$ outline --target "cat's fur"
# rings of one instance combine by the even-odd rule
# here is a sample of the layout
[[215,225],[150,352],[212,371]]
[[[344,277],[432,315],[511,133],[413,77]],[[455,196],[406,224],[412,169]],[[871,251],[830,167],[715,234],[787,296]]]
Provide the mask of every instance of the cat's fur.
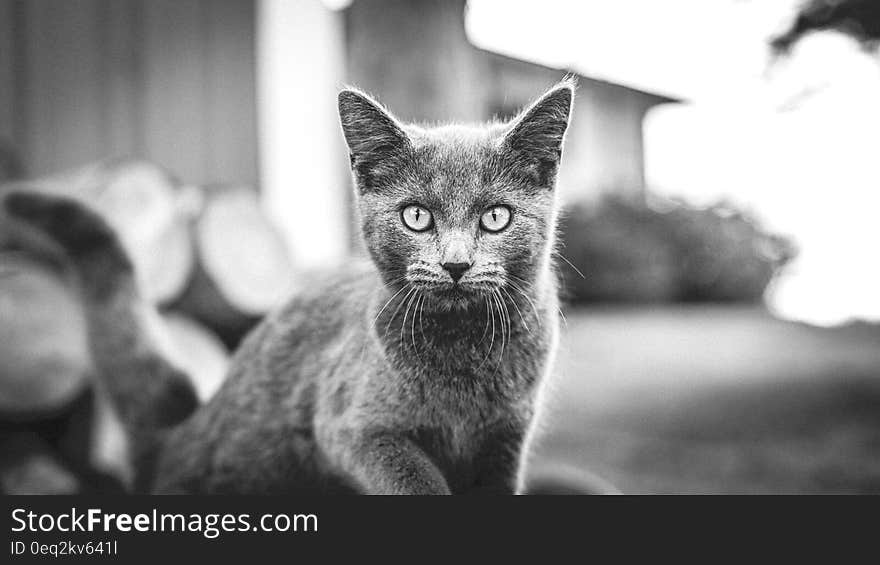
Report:
[[[574,82],[562,81],[509,123],[428,128],[401,124],[369,96],[352,89],[338,95],[344,135],[349,146],[363,237],[372,260],[303,282],[301,292],[261,323],[239,348],[223,386],[210,401],[187,417],[195,398],[182,375],[157,354],[145,328],[144,307],[133,282],[132,267],[108,226],[73,201],[20,192],[5,202],[9,213],[46,231],[65,249],[79,275],[89,313],[90,339],[102,379],[134,439],[138,489],[158,492],[269,493],[315,489],[337,492],[430,494],[513,491],[523,445],[534,415],[536,391],[552,366],[558,331],[557,286],[551,260],[556,222],[555,178],[573,99]],[[408,230],[401,221],[401,208],[416,203],[433,212],[434,228],[420,233]],[[489,207],[502,204],[513,210],[510,225],[498,234],[480,230],[479,217]],[[442,262],[473,263],[456,286]]]

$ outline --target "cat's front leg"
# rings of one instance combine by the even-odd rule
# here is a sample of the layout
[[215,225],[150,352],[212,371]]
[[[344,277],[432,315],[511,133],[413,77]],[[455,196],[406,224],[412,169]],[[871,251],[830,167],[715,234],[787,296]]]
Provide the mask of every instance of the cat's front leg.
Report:
[[366,494],[392,494],[433,495],[450,494],[450,490],[441,472],[424,451],[408,438],[397,432],[377,430],[352,434],[352,440],[343,448],[346,453],[343,459],[344,472],[353,480],[360,491]]
[[476,477],[473,485],[467,490],[465,494],[513,494],[520,450],[524,433],[523,427],[515,424],[493,427],[486,435],[474,458]]

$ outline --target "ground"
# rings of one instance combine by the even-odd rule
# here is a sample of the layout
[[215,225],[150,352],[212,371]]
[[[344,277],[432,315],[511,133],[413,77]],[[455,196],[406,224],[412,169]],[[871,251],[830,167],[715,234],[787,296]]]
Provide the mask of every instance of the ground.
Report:
[[567,311],[567,327],[561,348],[557,374],[547,401],[549,419],[546,437],[539,448],[543,461],[559,461],[590,470],[630,493],[880,493],[880,327],[862,324],[838,328],[818,328],[777,320],[759,308],[694,306],[632,309],[608,308]]

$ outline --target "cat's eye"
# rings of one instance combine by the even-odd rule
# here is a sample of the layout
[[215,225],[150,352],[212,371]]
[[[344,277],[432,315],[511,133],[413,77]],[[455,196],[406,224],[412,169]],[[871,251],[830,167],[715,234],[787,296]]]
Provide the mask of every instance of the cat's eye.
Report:
[[409,205],[402,210],[402,219],[405,225],[411,230],[420,232],[429,229],[433,224],[432,215],[426,208],[416,205]]
[[507,227],[510,222],[511,216],[510,209],[505,206],[493,206],[483,213],[480,219],[480,224],[483,229],[490,232],[498,232]]

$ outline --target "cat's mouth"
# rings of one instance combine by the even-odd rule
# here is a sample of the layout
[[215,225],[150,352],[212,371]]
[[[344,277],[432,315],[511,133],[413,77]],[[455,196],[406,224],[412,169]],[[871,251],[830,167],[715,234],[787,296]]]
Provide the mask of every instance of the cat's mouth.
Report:
[[447,281],[411,281],[412,286],[426,293],[438,304],[444,308],[464,308],[474,303],[483,303],[486,296],[490,296],[500,288],[502,284],[485,281],[472,281],[462,280],[457,282]]

